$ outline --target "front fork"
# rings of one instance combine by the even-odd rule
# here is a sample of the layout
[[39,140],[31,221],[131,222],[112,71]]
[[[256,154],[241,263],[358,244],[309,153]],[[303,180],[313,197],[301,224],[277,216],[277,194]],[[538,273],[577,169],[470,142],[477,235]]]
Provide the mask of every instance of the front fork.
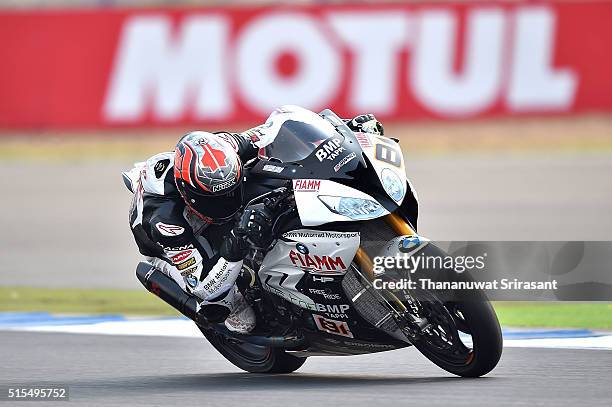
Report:
[[[428,324],[426,320],[420,318],[410,311],[406,306],[394,293],[387,290],[374,290],[380,293],[383,301],[395,312],[398,322],[407,319],[417,326],[419,331],[426,328]],[[372,285],[376,277],[374,273],[373,261],[361,246],[356,253],[354,260],[358,265],[363,277]],[[392,213],[383,218],[399,236],[417,236],[416,231],[400,216],[396,213]]]

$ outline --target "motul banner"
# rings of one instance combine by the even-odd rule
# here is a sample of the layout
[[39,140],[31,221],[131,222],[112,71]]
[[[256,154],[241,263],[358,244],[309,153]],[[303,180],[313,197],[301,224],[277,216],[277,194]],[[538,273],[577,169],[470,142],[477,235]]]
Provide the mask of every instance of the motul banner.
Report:
[[372,112],[384,120],[421,119],[452,119],[521,114],[562,114],[593,110],[612,111],[612,2],[579,1],[552,3],[475,2],[455,3],[235,8],[90,10],[84,11],[20,11],[0,13],[0,127],[56,128],[247,123],[263,119],[272,109],[284,104],[297,104],[317,111],[329,106],[345,117],[360,112]]

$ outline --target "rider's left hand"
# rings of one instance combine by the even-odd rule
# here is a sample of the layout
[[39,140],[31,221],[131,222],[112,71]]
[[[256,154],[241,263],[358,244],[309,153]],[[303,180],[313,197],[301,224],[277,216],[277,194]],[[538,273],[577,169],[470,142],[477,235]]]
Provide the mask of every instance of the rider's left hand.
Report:
[[377,120],[373,114],[364,114],[357,116],[348,122],[347,125],[351,130],[359,132],[369,133],[373,134],[384,135],[384,129],[381,123]]

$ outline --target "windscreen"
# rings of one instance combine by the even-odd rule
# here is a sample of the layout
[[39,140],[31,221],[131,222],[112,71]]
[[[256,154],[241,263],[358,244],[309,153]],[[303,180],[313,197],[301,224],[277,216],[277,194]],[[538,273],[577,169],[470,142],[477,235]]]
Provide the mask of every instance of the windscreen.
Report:
[[306,123],[301,121],[289,120],[285,121],[281,126],[276,137],[272,143],[265,147],[265,155],[269,158],[276,158],[283,162],[294,162],[302,160],[309,156],[323,141],[334,135],[335,130],[330,131],[326,125],[327,123],[322,118],[322,124],[314,123]]

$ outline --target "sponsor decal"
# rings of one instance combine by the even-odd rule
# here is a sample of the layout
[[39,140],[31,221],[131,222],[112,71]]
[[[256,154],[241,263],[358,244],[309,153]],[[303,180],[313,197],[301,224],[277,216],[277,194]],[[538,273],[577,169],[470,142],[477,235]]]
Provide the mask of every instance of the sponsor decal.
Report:
[[236,180],[230,180],[222,183],[218,184],[212,186],[212,192],[217,192],[221,190],[226,189],[236,184]]
[[[226,282],[229,277],[230,273],[226,272],[230,263],[224,260],[221,266],[203,287],[206,290],[210,292],[214,292],[221,288],[222,285]],[[215,267],[219,264],[217,263]]]
[[326,314],[329,318],[337,318],[348,319],[348,316],[346,312],[350,309],[350,306],[346,304],[323,304],[315,303],[315,311],[321,312]]
[[154,166],[154,172],[157,179],[161,178],[164,172],[170,163],[170,159],[165,159],[157,162]]
[[326,312],[332,314],[346,314],[346,310],[347,312],[351,307],[350,305],[346,304],[315,304],[316,311],[322,312]]
[[186,250],[180,252],[176,254],[171,255],[171,261],[175,264],[179,263],[188,258],[192,254],[193,250]]
[[197,278],[196,277],[192,275],[189,275],[184,277],[184,280],[189,287],[194,288],[197,286],[198,282]]
[[340,294],[330,292],[330,290],[328,289],[318,289],[310,288],[308,293],[315,294],[321,296],[326,299],[331,300],[336,300],[341,299],[341,298]]
[[356,153],[355,155],[354,151],[339,161],[334,167],[334,171],[337,172],[345,165],[349,162],[355,158],[356,158]]
[[368,134],[359,132],[354,134],[358,142],[362,148],[371,148],[372,146],[370,139]]
[[232,135],[228,133],[218,133],[217,136],[228,143],[234,149],[237,153],[239,149],[236,141]]
[[284,167],[277,166],[275,165],[267,164],[263,166],[263,171],[271,172],[276,173],[280,173],[283,171]]
[[341,147],[341,140],[337,138],[333,138],[326,141],[319,146],[316,151],[315,155],[321,163],[325,159],[329,160],[333,160],[341,154],[345,149],[344,147]]
[[318,192],[320,188],[321,181],[319,180],[294,180],[293,185],[294,191],[305,192]]
[[182,270],[180,274],[184,277],[194,273],[197,271],[197,267],[193,267],[183,271]]
[[194,246],[193,244],[189,244],[187,245],[175,247],[162,247],[166,250],[172,252],[176,252],[194,248]]
[[179,270],[183,270],[189,267],[194,265],[196,263],[196,259],[192,257],[193,258],[191,258],[184,262],[176,265],[176,268]]
[[[373,2],[339,8],[327,3],[282,13],[272,8],[244,7],[219,7],[214,13],[188,8],[161,7],[151,14],[147,8],[119,9],[109,25],[109,16],[93,9],[75,13],[63,9],[51,14],[25,10],[21,13],[8,13],[0,26],[4,60],[11,58],[14,66],[36,66],[38,61],[54,57],[59,69],[13,69],[0,77],[3,100],[12,101],[2,105],[1,126],[63,128],[78,125],[87,127],[120,125],[152,127],[161,124],[184,126],[212,122],[223,125],[264,119],[273,107],[288,101],[317,110],[331,105],[343,112],[370,110],[385,119],[458,119],[543,112],[611,111],[611,54],[606,52],[606,41],[593,41],[612,37],[612,25],[608,23],[612,5],[607,1],[539,2],[495,2],[494,8],[482,2],[394,3],[393,8]],[[295,69],[279,69],[277,51],[282,48],[295,55]],[[43,47],[46,43],[61,44],[77,36],[91,39],[91,47]],[[50,37],[38,38],[34,34],[50,21],[56,21]],[[54,80],[65,85],[61,92],[39,87],[40,82],[50,83]],[[91,71],[69,69],[86,60],[98,69]],[[52,106],[61,104],[65,109],[51,109],[40,115],[40,99]],[[14,27],[21,27],[24,35],[15,35]],[[464,60],[455,68],[457,54]],[[292,26],[292,35],[286,35],[286,26]],[[33,38],[25,45],[22,38]]]
[[159,222],[155,225],[162,235],[167,236],[176,236],[180,235],[184,232],[184,228],[180,226],[168,224],[160,222]]
[[377,349],[386,350],[395,349],[395,346],[391,345],[384,344],[370,343],[360,342],[344,341],[343,343],[347,346],[368,349]]
[[296,250],[301,253],[305,255],[307,255],[309,252],[309,248],[308,250],[307,246],[302,243],[297,243],[296,246]]
[[246,133],[245,133],[252,143],[255,143],[261,140],[262,135],[263,137],[263,132],[258,128],[257,128],[246,131]]
[[340,321],[329,319],[319,315],[313,315],[313,318],[317,327],[319,330],[330,334],[342,336],[351,338],[355,338],[354,337],[348,326],[348,324],[344,321]]
[[282,237],[285,238],[293,239],[310,238],[325,238],[325,232],[323,231],[291,231],[283,233]]
[[403,253],[408,253],[420,245],[421,242],[418,236],[411,236],[409,237],[405,237],[399,241],[399,251]]
[[334,278],[333,277],[325,276],[321,276],[313,275],[312,278],[313,281],[316,282],[328,283],[329,282],[334,282]]
[[345,271],[347,268],[340,256],[333,257],[325,255],[321,256],[306,254],[302,254],[292,249],[289,254],[289,258],[294,265],[300,268],[316,272],[330,272]]
[[324,231],[316,231],[292,231],[286,232],[281,236],[284,238],[293,239],[310,238],[333,239],[350,239],[361,236],[359,232],[346,232]]

